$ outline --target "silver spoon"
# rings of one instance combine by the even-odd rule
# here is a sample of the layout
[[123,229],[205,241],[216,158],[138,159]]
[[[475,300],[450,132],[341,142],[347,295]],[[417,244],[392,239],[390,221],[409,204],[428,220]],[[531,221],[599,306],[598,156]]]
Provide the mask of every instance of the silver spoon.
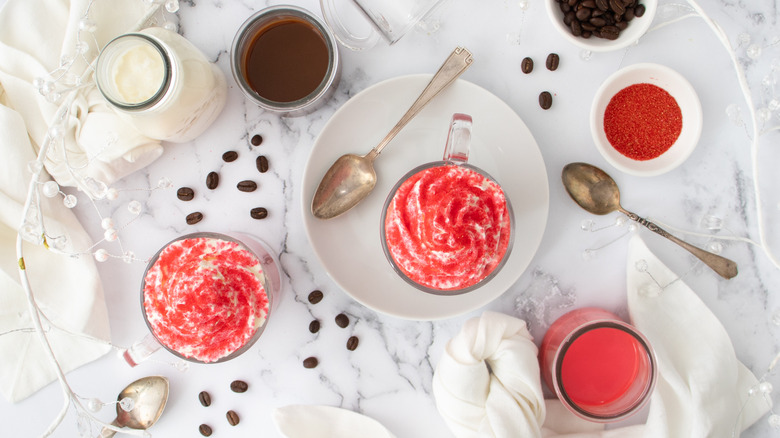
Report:
[[[129,397],[133,402],[133,406],[130,411],[126,411],[117,403],[117,417],[111,424],[112,426],[143,430],[147,429],[157,422],[162,413],[168,399],[169,387],[168,381],[165,377],[157,376],[143,377],[128,385],[125,389],[121,391],[117,399],[119,401]],[[101,431],[100,438],[112,438],[117,432],[105,427]]]
[[356,205],[372,191],[376,183],[376,175],[374,170],[373,163],[382,150],[425,105],[456,79],[470,66],[473,61],[471,54],[466,48],[457,47],[443,64],[417,99],[382,141],[368,153],[363,156],[352,154],[346,154],[337,159],[325,174],[316,191],[313,198],[311,209],[315,217],[322,219],[329,219],[344,213]]
[[574,201],[588,212],[599,215],[604,215],[615,211],[619,211],[656,233],[676,243],[691,253],[724,278],[729,279],[738,274],[736,262],[706,251],[685,242],[670,234],[653,223],[635,214],[624,209],[620,204],[620,194],[616,182],[604,171],[594,166],[584,163],[570,163],[564,167],[562,174],[563,183],[567,191]]

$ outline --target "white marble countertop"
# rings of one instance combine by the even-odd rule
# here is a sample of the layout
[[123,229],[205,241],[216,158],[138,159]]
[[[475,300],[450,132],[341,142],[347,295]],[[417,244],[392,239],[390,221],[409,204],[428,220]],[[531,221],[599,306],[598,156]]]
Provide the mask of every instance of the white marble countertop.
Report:
[[[122,387],[138,377],[157,374],[170,378],[171,394],[165,413],[150,432],[158,437],[197,436],[200,423],[210,424],[216,437],[279,437],[270,416],[273,408],[290,404],[322,404],[347,408],[374,417],[400,438],[453,436],[437,413],[430,380],[444,346],[467,319],[490,309],[526,319],[538,343],[553,319],[576,307],[599,306],[626,316],[626,248],[630,233],[641,233],[652,249],[698,293],[727,329],[739,358],[760,378],[780,349],[780,327],[772,322],[780,308],[777,290],[780,273],[760,247],[748,243],[675,232],[691,243],[704,247],[718,241],[724,255],[739,263],[740,275],[729,281],[720,278],[686,252],[646,230],[614,225],[620,215],[591,216],[571,202],[560,181],[561,167],[572,161],[586,161],[600,166],[618,180],[626,208],[683,231],[712,234],[701,222],[708,215],[722,219],[723,227],[715,235],[758,238],[749,125],[734,123],[734,108],[741,108],[742,120],[750,120],[728,52],[700,18],[688,18],[649,32],[636,46],[610,53],[593,53],[589,59],[552,29],[541,0],[529,0],[525,10],[519,0],[487,1],[450,0],[434,15],[440,27],[432,32],[418,28],[391,47],[383,43],[363,53],[341,48],[344,71],[336,94],[326,106],[303,118],[281,118],[246,102],[230,76],[229,48],[236,29],[250,14],[277,1],[205,1],[181,3],[179,31],[218,64],[228,79],[228,104],[214,125],[191,144],[167,144],[164,155],[150,166],[113,185],[118,189],[151,188],[164,176],[174,183],[168,190],[122,191],[118,200],[97,205],[118,223],[121,243],[141,260],[149,257],[166,241],[192,231],[245,231],[259,236],[278,252],[283,270],[283,297],[260,341],[240,358],[218,365],[191,365],[184,373],[171,365],[176,359],[164,350],[133,369],[112,353],[67,375],[78,395],[111,401]],[[304,233],[301,184],[308,155],[319,132],[339,107],[362,90],[381,81],[403,75],[434,72],[451,50],[460,44],[472,51],[476,62],[462,77],[503,99],[528,126],[541,150],[549,180],[550,204],[548,223],[537,253],[517,282],[492,303],[459,316],[433,322],[404,320],[372,311],[343,292],[323,269]],[[698,147],[683,165],[662,176],[645,178],[626,175],[609,166],[594,148],[588,124],[590,102],[601,81],[620,67],[640,62],[658,62],[679,71],[694,85],[704,109],[704,129]],[[766,107],[774,97],[770,78],[780,78],[778,7],[772,0],[745,2],[702,0],[702,8],[724,29],[746,74],[756,108]],[[146,334],[138,293],[144,262],[126,263],[117,258],[100,264],[115,347],[126,347]],[[3,436],[38,436],[57,413],[62,399],[58,385],[52,384],[17,405],[0,400]],[[780,238],[777,234],[780,200],[776,172],[778,134],[763,135],[759,150],[760,182],[770,245],[780,254]],[[86,204],[76,212],[96,241],[103,237],[94,209]],[[202,196],[190,204],[175,199],[180,186],[200,187]],[[78,436],[73,409],[53,436]],[[212,193],[204,190],[205,175],[212,170],[220,171],[224,183]],[[743,435],[751,437],[771,436],[766,416]],[[235,182],[254,177],[261,189],[251,194],[237,192]],[[544,58],[553,51],[561,56],[560,68],[553,73],[544,69]],[[553,108],[542,111],[536,99],[543,89],[553,93]],[[140,217],[133,221],[125,206],[134,198],[145,205]],[[253,164],[257,155],[267,155],[271,171],[259,175]],[[183,220],[194,208],[204,212],[205,220],[191,227]],[[250,383],[245,394],[231,393],[229,383],[236,378]],[[248,210],[257,206],[267,207],[270,216],[260,221],[250,218]],[[519,62],[529,55],[537,64],[531,75],[522,74]],[[198,403],[198,392],[208,390],[215,401],[208,409]],[[325,298],[316,306],[306,302],[308,293],[322,289]],[[240,414],[241,423],[232,428],[224,417],[229,408]],[[338,328],[333,318],[342,311],[351,318],[348,328]],[[315,0],[299,0],[290,2],[320,14]],[[318,356],[321,365],[311,370],[301,366],[305,357]],[[223,163],[221,154],[231,149],[240,153],[237,162]],[[359,336],[360,346],[351,353],[344,346],[350,335]],[[323,328],[316,335],[307,331],[310,320],[319,318]],[[764,49],[756,60],[745,53],[751,43]],[[774,111],[762,130],[780,124],[780,112]],[[98,416],[110,422],[114,410],[106,407]],[[248,140],[258,133],[264,142],[255,148]],[[583,222],[592,220],[597,231],[582,231]],[[767,380],[780,387],[774,375]]]

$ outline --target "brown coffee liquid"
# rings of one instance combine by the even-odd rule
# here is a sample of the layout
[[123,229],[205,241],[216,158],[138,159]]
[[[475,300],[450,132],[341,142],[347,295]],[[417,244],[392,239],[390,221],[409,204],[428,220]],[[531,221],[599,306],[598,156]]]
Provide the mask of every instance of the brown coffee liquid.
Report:
[[250,87],[265,99],[278,102],[291,102],[305,97],[314,91],[325,78],[328,68],[328,50],[325,40],[318,30],[307,22],[293,17],[289,17],[269,24],[260,30],[249,45],[244,62],[245,78]]

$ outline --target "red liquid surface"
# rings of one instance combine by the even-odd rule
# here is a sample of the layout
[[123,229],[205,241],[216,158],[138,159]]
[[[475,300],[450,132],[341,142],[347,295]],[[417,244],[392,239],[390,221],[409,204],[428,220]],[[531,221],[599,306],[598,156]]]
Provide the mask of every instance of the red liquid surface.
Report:
[[572,402],[581,406],[598,406],[613,403],[621,398],[628,391],[640,372],[643,352],[641,345],[633,336],[619,329],[606,327],[591,330],[576,338],[566,352],[561,367],[561,383]]

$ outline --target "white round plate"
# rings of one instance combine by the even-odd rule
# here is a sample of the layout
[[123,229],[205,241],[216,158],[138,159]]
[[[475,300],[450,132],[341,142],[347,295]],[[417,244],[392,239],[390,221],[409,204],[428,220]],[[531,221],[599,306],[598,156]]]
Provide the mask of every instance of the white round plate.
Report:
[[[377,185],[369,196],[347,213],[329,220],[316,219],[311,213],[311,201],[322,176],[337,158],[346,153],[365,154],[386,135],[430,81],[431,74],[399,77],[382,82],[359,93],[342,106],[326,124],[313,146],[304,173],[302,184],[302,203],[304,227],[315,253],[333,280],[354,299],[377,312],[412,320],[433,320],[456,316],[476,309],[494,300],[514,284],[530,263],[542,239],[548,215],[549,191],[546,169],[540,150],[528,128],[511,108],[491,93],[467,81],[458,80],[433,100],[405,127],[376,160]],[[451,116],[457,112],[470,114],[474,122],[469,162],[485,170],[501,184],[514,207],[517,229],[512,251],[506,264],[496,276],[482,287],[466,294],[454,296],[437,296],[420,291],[408,284],[395,273],[383,254],[380,238],[380,217],[383,204],[393,185],[409,170],[421,164],[442,158]]]
[[[681,164],[691,155],[699,140],[702,129],[702,106],[692,85],[679,73],[663,65],[647,63],[641,63],[628,66],[616,72],[607,78],[596,93],[592,104],[590,117],[591,133],[597,148],[607,162],[622,172],[638,176],[655,176],[668,172]],[[682,130],[676,141],[666,152],[655,158],[648,160],[635,160],[620,153],[609,143],[604,130],[604,115],[606,108],[613,96],[626,87],[641,83],[647,83],[658,86],[668,92],[676,101],[682,112]]]

